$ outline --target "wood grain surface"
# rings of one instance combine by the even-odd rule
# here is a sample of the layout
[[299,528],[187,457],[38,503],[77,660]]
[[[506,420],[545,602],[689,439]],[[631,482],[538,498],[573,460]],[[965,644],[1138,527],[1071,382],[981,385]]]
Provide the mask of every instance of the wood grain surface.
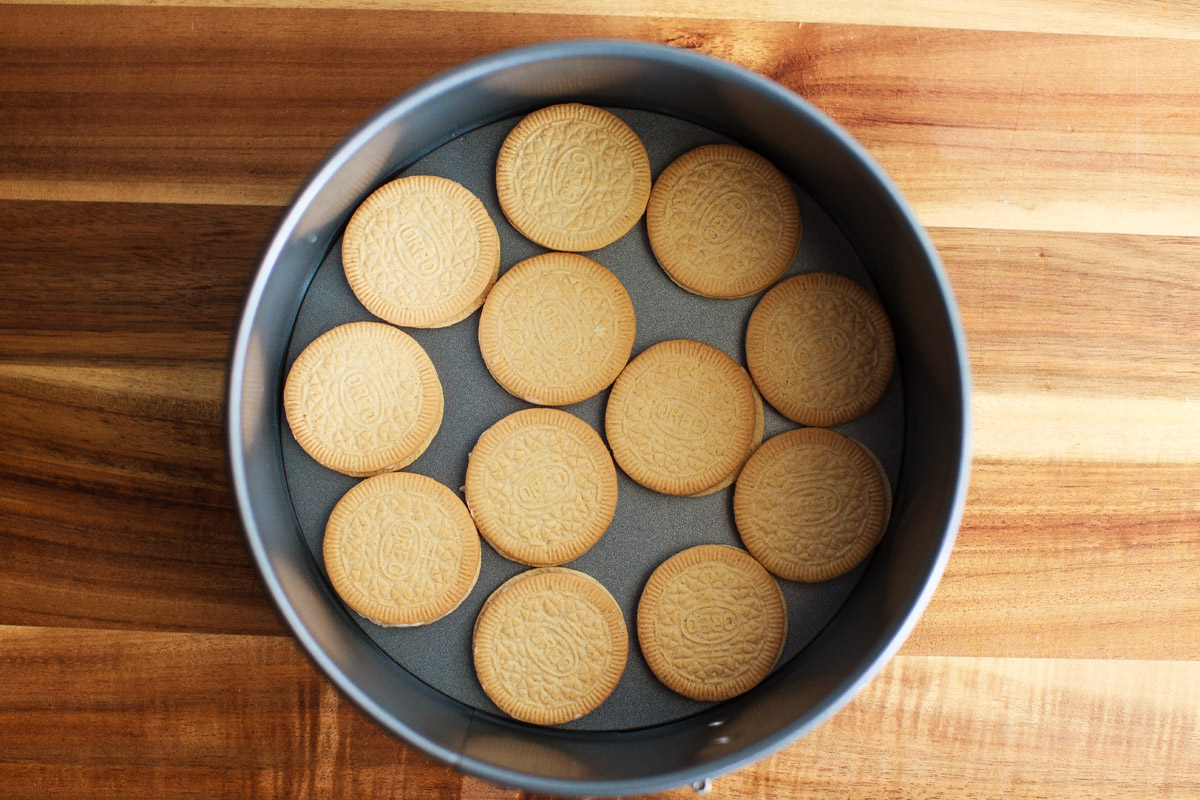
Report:
[[403,0],[138,0],[27,5],[1,0],[0,19],[0,676],[0,797],[362,797],[518,798],[522,793],[459,775],[388,736],[344,700],[311,666],[277,620],[251,565],[229,494],[223,439],[225,363],[242,295],[279,210],[329,149],[387,100],[450,66],[512,46],[563,38],[619,37],[661,42],[726,58],[784,83],[846,127],[887,169],[926,225],[945,262],[965,324],[974,378],[975,464],[962,531],[937,595],[899,656],[840,714],[779,754],[717,781],[712,797],[1200,797],[1200,290],[1200,8],[1194,3],[1023,0],[817,3],[770,0],[741,7],[705,0],[426,2]]

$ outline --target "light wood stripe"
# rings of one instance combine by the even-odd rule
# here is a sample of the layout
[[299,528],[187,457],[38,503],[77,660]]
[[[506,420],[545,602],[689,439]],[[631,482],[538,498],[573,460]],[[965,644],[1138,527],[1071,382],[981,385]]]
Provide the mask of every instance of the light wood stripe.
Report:
[[1200,650],[1200,525],[1200,465],[1033,462],[975,459],[964,518],[949,564],[933,599],[903,651],[910,654],[979,656],[1198,659]]
[[1014,394],[975,394],[972,401],[975,413],[974,450],[976,457],[1020,461],[1175,463],[1183,464],[1200,462],[1200,396],[1185,396],[1174,399],[1104,396],[1098,397],[1074,396],[1046,392]]
[[144,412],[165,411],[192,416],[196,422],[222,423],[226,368],[222,365],[178,366],[96,367],[67,364],[0,363],[0,383],[10,391],[22,385],[33,387],[45,399],[76,404],[84,408],[107,410],[137,406]]
[[1200,394],[1200,325],[1189,324],[1190,310],[1200,307],[1200,283],[1195,278],[1195,264],[1200,263],[1200,239],[1193,238],[994,231],[940,228],[930,231],[947,269],[962,313],[976,390],[985,394],[1060,394],[1066,396],[1112,396],[1119,406],[1140,397],[1192,403]]
[[[1013,200],[998,192],[994,198],[974,197],[962,202],[914,194],[910,199],[922,224],[929,226],[958,226],[1002,230],[1066,231],[1088,233],[1112,233],[1165,236],[1200,236],[1200,221],[1192,207],[1195,200],[1188,191],[1180,197],[1148,196],[1144,193],[1132,192],[1123,179],[1099,179],[1096,193],[1086,192],[1081,185],[1078,197],[1046,200]],[[1005,185],[1008,175],[986,166],[960,178],[981,185]],[[1042,187],[1022,187],[1022,197],[1036,198],[1042,190],[1054,190],[1049,181]],[[882,160],[902,160],[906,154],[880,150],[874,154]]]
[[1083,796],[1190,796],[1200,789],[1200,663],[1184,662],[922,658],[901,657],[830,723],[760,767],[717,782],[716,797],[761,796],[878,798],[885,797],[1023,796],[1074,799]]
[[0,177],[0,198],[11,201],[168,204],[263,206],[278,207],[285,205],[300,188],[300,182],[253,183],[176,181],[137,181],[124,179],[102,180],[42,180],[35,178],[8,179]]
[[[942,0],[848,0],[832,3],[809,0],[750,0],[736,6],[736,17],[745,20],[899,26],[1188,39],[1200,39],[1200,11],[1192,2],[1148,3],[1132,0],[998,0],[981,7],[968,7]],[[732,7],[720,0],[580,0],[508,0],[500,4],[494,0],[303,0],[47,0],[53,4],[68,5],[208,6],[217,7],[326,8],[377,10],[406,10],[631,16],[719,19],[729,15]],[[0,0],[0,4],[18,4],[23,0]]]
[[1193,236],[1200,235],[1200,185],[1183,178],[1200,168],[1200,43],[1076,36],[1071,37],[953,31],[816,26],[802,31],[803,55],[775,76],[846,126],[889,171],[926,225],[982,228]]

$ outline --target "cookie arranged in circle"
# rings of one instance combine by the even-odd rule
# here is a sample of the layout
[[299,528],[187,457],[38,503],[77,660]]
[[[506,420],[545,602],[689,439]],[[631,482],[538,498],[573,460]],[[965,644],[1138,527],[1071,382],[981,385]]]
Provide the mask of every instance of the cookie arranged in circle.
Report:
[[558,567],[535,569],[521,573],[500,586],[485,603],[478,616],[473,633],[473,657],[477,676],[487,696],[504,712],[517,719],[538,725],[555,725],[575,720],[597,708],[614,690],[624,670],[628,651],[628,636],[620,609],[610,593],[596,580],[581,572]]
[[348,606],[369,620],[385,626],[409,627],[431,623],[449,614],[464,600],[476,583],[481,561],[481,543],[467,508],[452,490],[432,479],[418,474],[401,472],[374,476],[355,485],[335,506],[327,523],[323,545],[324,565],[334,588]]
[[746,352],[749,371],[766,401],[788,418],[805,425],[828,427],[851,421],[869,410],[881,399],[892,373],[895,359],[895,344],[890,322],[881,305],[857,283],[840,275],[820,272],[797,275],[782,282],[765,294],[750,317],[746,334]]
[[772,573],[789,580],[814,582],[835,578],[853,569],[870,553],[882,536],[890,509],[890,488],[879,462],[865,447],[845,436],[822,428],[803,428],[775,436],[762,445],[749,459],[737,481],[734,496],[735,523],[746,549]]
[[694,495],[714,488],[742,464],[752,446],[756,425],[755,392],[744,370],[724,352],[694,340],[671,340],[651,346],[632,360],[614,383],[608,402],[605,421],[607,438],[617,464],[636,482],[656,491],[673,495]]
[[783,651],[787,629],[787,613],[782,593],[772,576],[745,551],[726,545],[701,545],[683,551],[666,560],[652,573],[643,590],[637,609],[637,633],[642,652],[655,676],[671,690],[695,700],[714,701],[735,697],[754,687],[765,678]]
[[606,531],[616,511],[618,495],[617,472],[604,442],[591,426],[569,413],[557,409],[539,408],[518,411],[500,420],[481,435],[468,460],[465,484],[466,502],[483,537],[504,557],[533,567],[555,566],[573,560],[591,548]]
[[506,391],[533,404],[557,406],[583,401],[610,385],[628,362],[637,330],[632,300],[617,276],[593,260],[573,253],[547,253],[522,261],[506,271],[489,294],[481,314],[478,332],[481,353],[488,371]]
[[644,213],[651,188],[651,174],[645,147],[633,130],[615,115],[596,107],[573,103],[546,107],[525,117],[508,135],[499,152],[496,168],[497,195],[504,214],[517,230],[536,243],[553,250],[579,252],[601,248],[626,234]]
[[801,220],[797,200],[785,177],[770,162],[755,153],[736,145],[721,144],[698,147],[675,160],[661,173],[653,187],[647,209],[647,230],[654,255],[669,277],[681,287],[699,295],[716,298],[736,298],[758,293],[776,281],[784,272],[797,250],[801,231]]
[[401,178],[381,186],[360,205],[348,222],[342,244],[342,258],[346,277],[353,292],[371,313],[396,325],[425,328],[443,327],[464,319],[481,306],[488,290],[498,277],[500,248],[497,230],[481,201],[463,186],[446,178],[421,175]]
[[336,327],[314,340],[297,358],[287,376],[283,396],[284,412],[298,444],[319,463],[344,474],[361,477],[399,469],[414,461],[434,439],[443,415],[443,393],[436,371],[424,349],[412,338],[393,326],[374,322],[357,322]]

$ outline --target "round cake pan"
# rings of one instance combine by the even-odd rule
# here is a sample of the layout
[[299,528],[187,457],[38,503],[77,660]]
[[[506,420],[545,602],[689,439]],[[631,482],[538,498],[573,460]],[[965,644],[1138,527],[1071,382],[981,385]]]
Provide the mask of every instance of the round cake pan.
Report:
[[[549,44],[500,53],[449,71],[395,100],[344,141],[306,183],[280,220],[249,291],[233,348],[229,375],[228,430],[232,484],[252,555],[274,602],[298,641],[328,678],[379,724],[425,752],[475,776],[537,792],[583,795],[624,795],[700,783],[759,759],[806,733],[852,699],[898,649],[931,597],[948,558],[961,516],[969,469],[969,379],[964,339],[952,295],[936,252],[898,190],[859,144],[810,104],[764,77],[710,57],[662,46],[616,41],[585,41]],[[666,114],[704,127],[766,156],[819,204],[854,248],[892,321],[903,380],[903,450],[889,529],[844,604],[816,637],[758,687],[737,698],[668,723],[631,730],[584,731],[534,727],[479,710],[445,695],[408,673],[371,640],[335,596],[302,536],[283,466],[280,397],[291,333],[308,286],[354,209],[380,183],[433,150],[473,130],[547,105],[569,101]]]

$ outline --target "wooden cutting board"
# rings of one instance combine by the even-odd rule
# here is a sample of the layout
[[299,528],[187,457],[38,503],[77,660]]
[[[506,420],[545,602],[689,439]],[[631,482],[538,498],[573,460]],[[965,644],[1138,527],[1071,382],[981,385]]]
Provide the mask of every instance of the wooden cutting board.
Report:
[[142,0],[24,5],[0,4],[0,728],[0,795],[6,798],[518,797],[518,792],[465,778],[382,733],[317,674],[277,620],[251,566],[229,495],[222,436],[225,359],[241,298],[278,211],[326,151],[385,101],[449,66],[511,46],[569,37],[626,37],[666,43],[723,57],[780,81],[842,123],[892,174],[940,248],[964,317],[974,375],[975,467],[960,538],[934,601],[900,655],[849,706],[809,736],[756,765],[717,780],[711,797],[1200,797],[1200,9],[1193,3],[1009,0],[979,3],[765,1],[740,10],[715,0],[453,0],[423,3],[400,0]]

